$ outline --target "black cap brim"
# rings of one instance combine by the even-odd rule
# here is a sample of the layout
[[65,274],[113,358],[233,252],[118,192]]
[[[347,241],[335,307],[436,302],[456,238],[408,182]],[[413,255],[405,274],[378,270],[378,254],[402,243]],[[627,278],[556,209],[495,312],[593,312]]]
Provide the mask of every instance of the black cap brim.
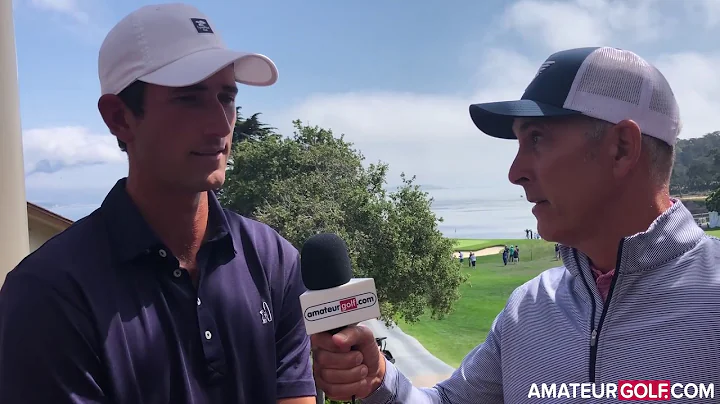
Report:
[[556,117],[563,116],[580,115],[580,112],[572,110],[541,103],[527,99],[524,100],[497,102],[477,104],[470,105],[469,110],[471,118],[478,129],[489,136],[505,139],[515,139],[516,137],[512,129],[513,119],[520,117]]

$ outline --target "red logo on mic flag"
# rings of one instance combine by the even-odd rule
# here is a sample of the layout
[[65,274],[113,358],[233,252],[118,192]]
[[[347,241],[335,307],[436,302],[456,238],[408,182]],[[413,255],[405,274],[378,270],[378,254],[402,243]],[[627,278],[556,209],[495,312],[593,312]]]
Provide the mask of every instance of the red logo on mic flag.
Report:
[[340,300],[340,306],[341,312],[345,312],[357,309],[358,305],[357,303],[357,299],[354,297],[348,299]]

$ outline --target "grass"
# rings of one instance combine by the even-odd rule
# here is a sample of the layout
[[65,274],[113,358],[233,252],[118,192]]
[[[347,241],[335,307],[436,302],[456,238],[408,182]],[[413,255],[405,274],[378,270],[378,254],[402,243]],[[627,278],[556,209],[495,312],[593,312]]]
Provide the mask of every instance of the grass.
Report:
[[[432,320],[425,314],[418,323],[410,324],[402,321],[398,324],[403,330],[417,339],[427,349],[440,359],[452,366],[458,367],[464,357],[474,348],[485,339],[494,319],[503,308],[511,292],[517,287],[547,269],[562,264],[554,259],[554,244],[541,240],[495,240],[457,239],[456,250],[475,250],[493,246],[514,244],[520,247],[520,263],[504,266],[500,254],[477,257],[477,268],[470,270],[467,266],[467,258],[463,264],[462,271],[470,275],[468,282],[461,286],[461,299],[456,303],[454,311],[442,320]],[[706,230],[709,234],[720,238],[720,229]]]
[[455,251],[472,251],[479,250],[485,248],[504,245],[509,242],[508,240],[498,239],[478,240],[480,239],[455,239]]
[[463,264],[463,271],[469,275],[469,281],[461,287],[462,298],[456,303],[454,312],[442,320],[432,320],[426,315],[418,322],[410,324],[401,321],[398,325],[406,332],[416,338],[427,349],[436,356],[450,365],[457,367],[468,352],[484,340],[495,317],[503,308],[510,294],[515,288],[548,268],[559,265],[554,259],[554,243],[538,240],[516,239],[518,240],[458,240],[456,250],[471,250],[500,245],[518,245],[520,249],[520,263],[503,266],[501,254],[477,257],[477,268],[470,270],[467,266],[467,258]]

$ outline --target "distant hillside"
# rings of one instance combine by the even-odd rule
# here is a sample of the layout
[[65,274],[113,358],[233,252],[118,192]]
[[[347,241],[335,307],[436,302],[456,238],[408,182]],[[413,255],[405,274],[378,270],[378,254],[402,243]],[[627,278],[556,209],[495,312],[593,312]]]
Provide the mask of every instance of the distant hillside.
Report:
[[672,195],[705,194],[720,187],[720,130],[699,138],[687,139],[680,139],[676,146],[677,154],[671,182],[671,191]]

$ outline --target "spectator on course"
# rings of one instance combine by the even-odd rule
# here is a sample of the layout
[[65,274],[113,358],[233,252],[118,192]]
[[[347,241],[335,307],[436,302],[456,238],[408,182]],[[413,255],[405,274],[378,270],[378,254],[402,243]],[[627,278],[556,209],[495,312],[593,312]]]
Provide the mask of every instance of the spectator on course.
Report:
[[[348,327],[337,334],[323,333],[312,336],[315,379],[322,390],[338,400],[358,396],[366,404],[423,404],[526,403],[534,400],[532,384],[598,382],[593,391],[602,394],[601,383],[645,379],[711,385],[720,374],[720,240],[703,233],[681,201],[669,197],[669,183],[680,126],[679,109],[669,84],[659,70],[632,52],[609,47],[571,49],[552,54],[543,64],[519,101],[471,105],[471,118],[481,131],[498,138],[518,139],[519,149],[508,174],[511,181],[525,189],[543,239],[559,242],[563,266],[550,269],[516,289],[492,325],[485,340],[468,354],[453,376],[431,388],[418,389],[379,353],[372,332],[364,326]],[[573,401],[559,396],[549,401]]]

